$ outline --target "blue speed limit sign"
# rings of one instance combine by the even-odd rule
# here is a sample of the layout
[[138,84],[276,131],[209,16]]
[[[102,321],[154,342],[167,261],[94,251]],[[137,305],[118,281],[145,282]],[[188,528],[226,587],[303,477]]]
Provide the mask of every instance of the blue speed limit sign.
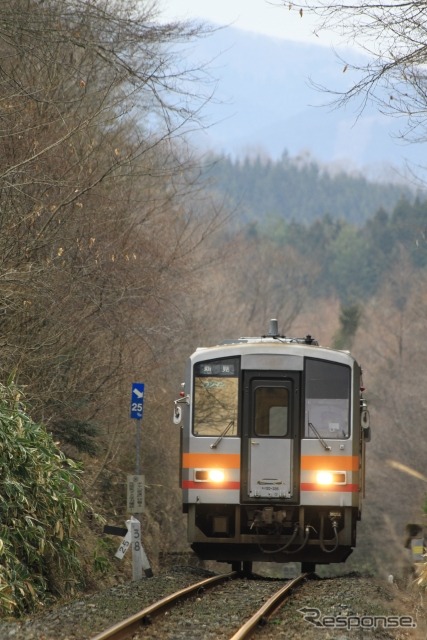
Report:
[[144,391],[144,383],[136,383],[132,383],[131,405],[130,412],[130,418],[139,420],[142,419],[143,415]]

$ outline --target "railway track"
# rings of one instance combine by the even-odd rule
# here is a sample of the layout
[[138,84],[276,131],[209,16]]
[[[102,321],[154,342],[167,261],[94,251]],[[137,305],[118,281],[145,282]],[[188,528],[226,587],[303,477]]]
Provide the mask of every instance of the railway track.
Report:
[[250,636],[256,628],[257,626],[266,621],[271,614],[278,608],[285,598],[289,595],[293,588],[303,583],[308,578],[309,574],[304,573],[290,581],[281,588],[261,607],[256,612],[248,621],[244,623],[241,627],[229,640],[244,640]]
[[[156,602],[130,617],[116,624],[95,636],[91,640],[127,640],[139,632],[141,633],[135,637],[144,637],[144,627],[152,622],[153,618],[173,607],[178,603],[193,596],[199,596],[214,587],[230,581],[239,579],[240,575],[236,570],[230,573],[218,575],[195,583],[168,596]],[[234,635],[230,635],[230,640],[245,640],[254,632],[258,625],[265,623],[269,616],[275,611],[294,588],[304,582],[310,574],[304,573],[283,585],[246,621]]]

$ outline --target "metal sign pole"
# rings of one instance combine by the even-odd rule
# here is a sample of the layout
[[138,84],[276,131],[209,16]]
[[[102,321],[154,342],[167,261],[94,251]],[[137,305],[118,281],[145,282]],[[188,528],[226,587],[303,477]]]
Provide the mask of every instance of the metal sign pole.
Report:
[[143,513],[145,505],[145,485],[144,477],[141,473],[141,452],[143,405],[144,401],[144,383],[133,383],[132,388],[130,417],[135,420],[136,436],[136,457],[135,476],[128,476],[127,487],[127,504],[128,510],[132,513],[131,520],[127,522],[128,529],[131,529],[132,545],[132,550],[133,580],[137,580],[142,578],[142,571],[143,569],[147,578],[154,576],[142,543],[141,524],[136,514]]
[[136,475],[141,475],[141,445],[142,431],[141,420],[135,420],[136,430],[136,464],[135,471]]

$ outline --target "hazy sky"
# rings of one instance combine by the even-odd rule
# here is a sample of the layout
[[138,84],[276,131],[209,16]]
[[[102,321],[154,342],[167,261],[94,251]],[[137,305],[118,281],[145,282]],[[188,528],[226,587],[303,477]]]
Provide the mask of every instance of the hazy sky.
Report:
[[166,18],[195,19],[200,19],[222,25],[230,24],[237,28],[284,39],[310,42],[314,44],[330,45],[331,37],[325,33],[321,33],[319,37],[313,34],[315,23],[306,13],[301,17],[297,11],[288,9],[288,3],[284,6],[279,5],[280,0],[160,0],[159,4],[162,9],[162,13]]

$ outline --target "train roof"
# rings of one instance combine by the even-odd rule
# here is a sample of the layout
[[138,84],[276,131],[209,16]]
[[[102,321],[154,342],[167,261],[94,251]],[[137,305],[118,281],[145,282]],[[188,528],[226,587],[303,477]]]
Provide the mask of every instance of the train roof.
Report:
[[310,344],[292,339],[250,338],[244,338],[233,341],[227,341],[214,346],[197,348],[192,355],[192,361],[199,361],[205,358],[224,358],[236,355],[249,354],[253,355],[262,354],[293,355],[303,357],[311,357],[350,364],[355,360],[348,351],[342,351],[320,346],[317,344]]
[[309,334],[302,338],[290,337],[279,334],[277,319],[271,319],[268,334],[255,337],[243,337],[225,340],[214,346],[197,348],[190,358],[194,363],[205,358],[224,358],[242,354],[259,355],[264,354],[291,355],[303,357],[313,357],[348,364],[355,363],[355,359],[347,350],[339,350],[320,346],[316,339]]
[[283,336],[279,334],[277,327],[277,320],[271,320],[268,334],[255,337],[242,337],[234,339],[226,340],[214,346],[198,348],[191,356],[191,361],[196,362],[208,358],[223,358],[245,354],[249,355],[274,354],[278,356],[283,355],[291,355],[302,357],[313,357],[352,365],[356,361],[349,351],[332,349],[320,346],[315,338],[310,335],[300,338]]

